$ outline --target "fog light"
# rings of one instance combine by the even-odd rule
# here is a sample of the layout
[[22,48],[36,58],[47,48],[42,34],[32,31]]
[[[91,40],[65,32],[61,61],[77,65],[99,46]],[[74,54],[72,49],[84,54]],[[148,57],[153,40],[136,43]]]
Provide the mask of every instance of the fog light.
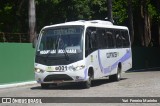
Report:
[[37,82],[40,83],[42,82],[41,78],[38,78]]
[[38,78],[38,81],[41,82],[41,80],[42,79]]

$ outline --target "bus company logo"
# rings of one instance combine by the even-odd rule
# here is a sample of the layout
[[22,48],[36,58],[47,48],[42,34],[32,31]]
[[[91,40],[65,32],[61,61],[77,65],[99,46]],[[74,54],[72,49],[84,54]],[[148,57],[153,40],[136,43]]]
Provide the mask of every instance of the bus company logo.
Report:
[[2,98],[2,103],[11,103],[11,98]]
[[119,53],[117,52],[108,52],[110,53],[106,53],[107,58],[114,58],[119,56]]

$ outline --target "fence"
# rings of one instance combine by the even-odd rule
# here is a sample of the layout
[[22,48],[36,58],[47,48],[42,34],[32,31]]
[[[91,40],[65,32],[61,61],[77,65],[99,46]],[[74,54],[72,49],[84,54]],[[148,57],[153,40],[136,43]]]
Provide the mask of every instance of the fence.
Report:
[[[0,43],[0,85],[10,83],[20,82],[29,81],[33,81],[34,79],[34,55],[35,49],[32,48],[32,44],[30,43]],[[136,70],[148,68],[160,67],[160,48],[156,47],[145,48],[143,47],[134,47],[132,48],[133,60],[133,68],[130,70]]]
[[34,53],[35,49],[32,48],[32,44],[30,43],[0,43],[0,85],[6,84],[19,82],[32,81],[34,80]]
[[146,69],[151,68],[160,67],[160,48],[158,47],[133,47],[132,50],[132,54],[133,64],[132,68],[133,66],[132,70]]
[[27,33],[8,33],[0,32],[0,42],[15,42],[19,43],[17,42],[22,43],[28,43],[29,41],[29,34]]

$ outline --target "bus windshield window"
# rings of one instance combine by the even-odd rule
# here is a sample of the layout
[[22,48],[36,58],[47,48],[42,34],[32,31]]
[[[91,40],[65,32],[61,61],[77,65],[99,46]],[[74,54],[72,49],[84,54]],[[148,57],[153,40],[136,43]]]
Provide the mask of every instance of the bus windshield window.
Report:
[[[79,26],[69,26],[67,27],[61,27],[46,29],[42,31],[42,35],[38,50],[41,51],[49,50],[53,50],[54,51],[50,53],[58,53],[62,50],[67,50],[67,53],[75,53],[82,52],[82,45],[81,40],[83,31],[83,27]],[[55,51],[59,51],[58,52],[57,52]]]

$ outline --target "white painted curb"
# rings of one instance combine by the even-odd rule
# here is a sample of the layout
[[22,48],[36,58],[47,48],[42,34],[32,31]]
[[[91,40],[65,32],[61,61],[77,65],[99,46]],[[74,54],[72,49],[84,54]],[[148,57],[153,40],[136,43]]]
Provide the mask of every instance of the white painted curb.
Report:
[[24,82],[18,83],[8,84],[0,85],[0,88],[6,88],[13,87],[26,85],[30,84],[34,84],[38,82],[34,81],[27,81],[29,82]]

